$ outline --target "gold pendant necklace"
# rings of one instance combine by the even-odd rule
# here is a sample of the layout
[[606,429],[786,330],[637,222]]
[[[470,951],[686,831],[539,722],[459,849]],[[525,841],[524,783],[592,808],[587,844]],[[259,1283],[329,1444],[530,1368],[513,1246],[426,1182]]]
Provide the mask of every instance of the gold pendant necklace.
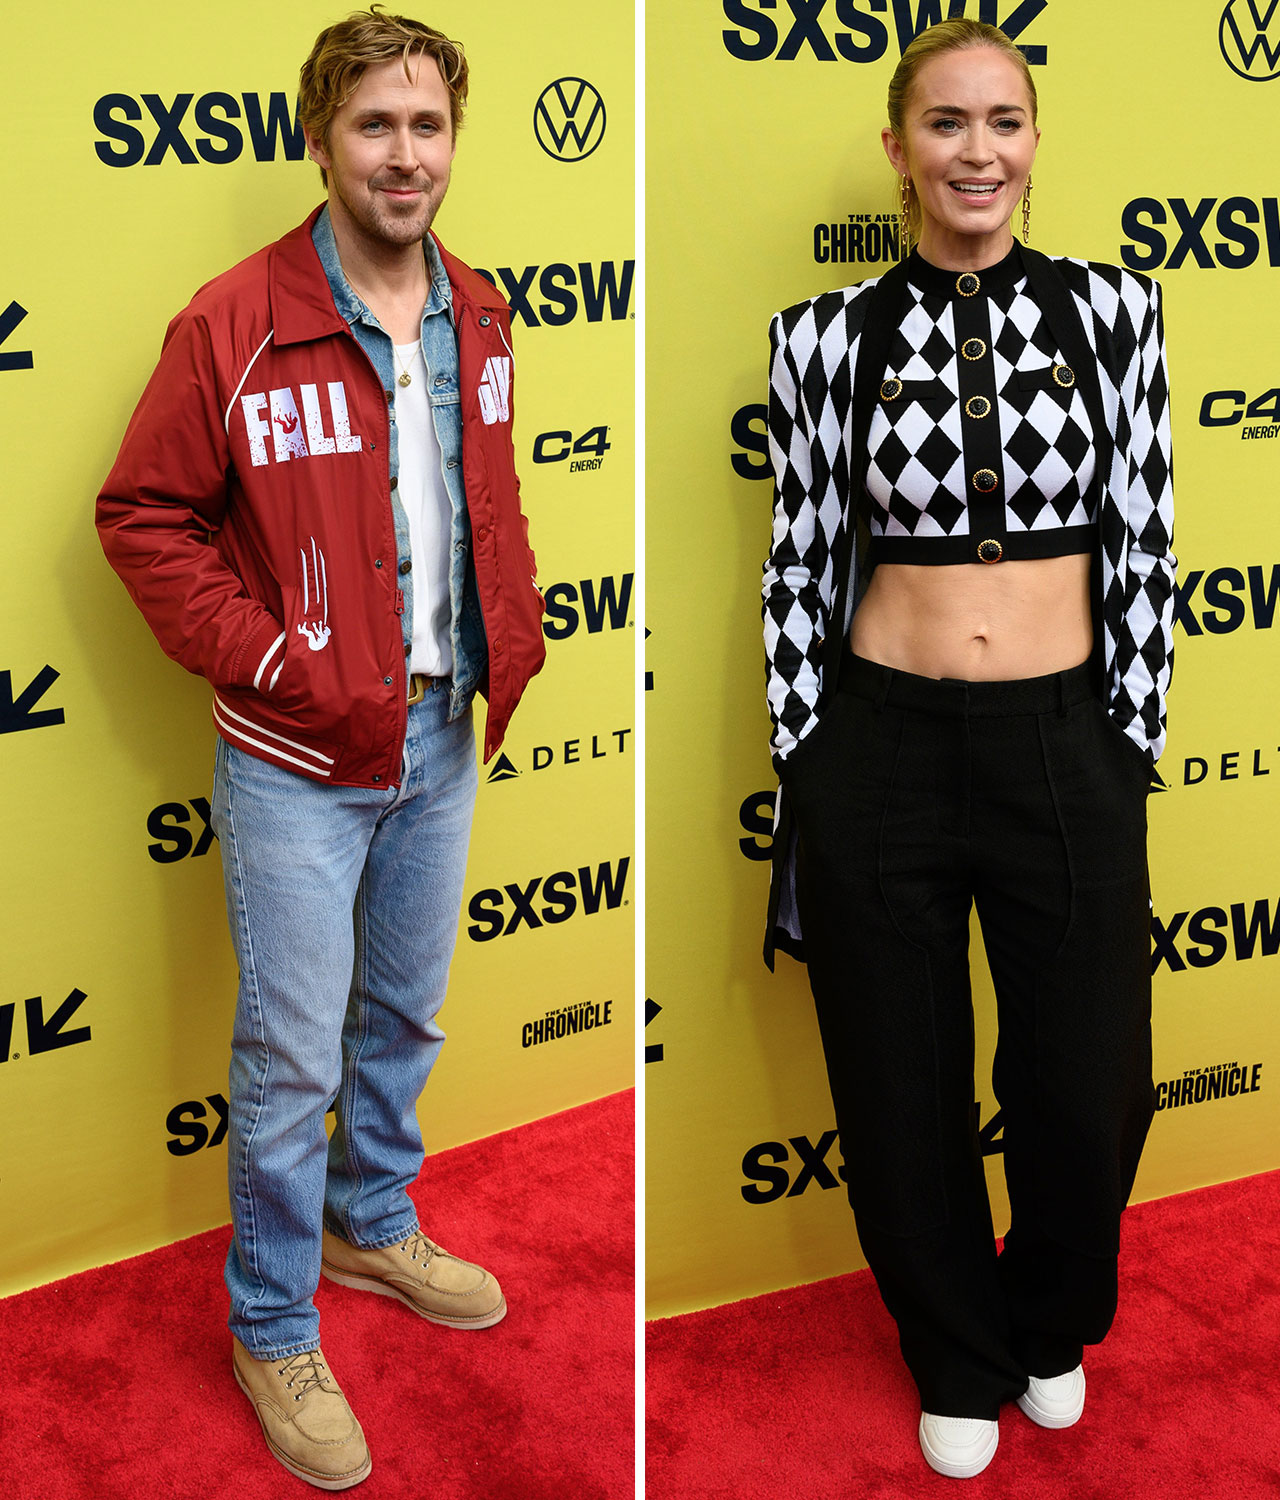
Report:
[[[403,366],[398,377],[398,383],[402,388],[410,386],[412,377],[408,366]],[[398,349],[393,343],[393,356],[399,368],[400,364]],[[416,345],[421,352],[421,336]],[[412,365],[413,355],[411,353],[408,365]]]

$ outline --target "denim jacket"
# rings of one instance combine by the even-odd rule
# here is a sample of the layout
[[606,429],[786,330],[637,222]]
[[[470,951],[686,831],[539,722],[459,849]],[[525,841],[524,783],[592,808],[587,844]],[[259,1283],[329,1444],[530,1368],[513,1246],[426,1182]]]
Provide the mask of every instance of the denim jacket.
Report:
[[[428,235],[423,243],[431,284],[422,319],[422,347],[430,383],[429,396],[433,419],[444,462],[444,475],[451,505],[449,589],[451,611],[449,632],[453,663],[449,718],[457,718],[469,706],[487,662],[485,630],[470,549],[470,533],[462,465],[462,437],[457,338],[454,330],[452,289],[435,241]],[[393,345],[390,337],[344,277],[327,206],[323,208],[312,229],[312,237],[338,311],[374,367],[385,391],[394,391]],[[411,558],[408,519],[394,484],[391,493],[398,561]],[[413,628],[412,571],[402,576],[405,605],[402,625],[406,649],[411,641]],[[398,476],[398,438],[393,405],[389,407],[390,422],[389,473],[393,480]]]

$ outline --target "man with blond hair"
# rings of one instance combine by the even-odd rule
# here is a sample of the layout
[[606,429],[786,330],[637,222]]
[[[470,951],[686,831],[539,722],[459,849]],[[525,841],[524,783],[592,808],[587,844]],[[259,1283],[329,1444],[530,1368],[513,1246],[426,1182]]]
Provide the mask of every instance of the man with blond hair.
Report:
[[174,322],[97,504],[102,545],[168,655],[211,682],[218,739],[213,806],[240,979],[232,1043],[228,1144],[233,1236],[226,1264],[235,1377],[254,1405],[271,1453],[295,1475],[322,1489],[348,1488],[372,1467],[362,1432],[322,1356],[313,1295],[320,1277],[398,1299],[423,1318],[455,1328],[488,1328],[507,1311],[496,1279],[427,1239],[407,1192],[423,1161],[415,1105],[444,1037],[436,1022],[456,933],[477,778],[470,704],[478,688],[488,700],[484,756],[494,754],[524,687],[543,662],[542,603],[519,501],[511,434],[512,360],[508,306],[487,282],[445,251],[429,230],[447,189],[467,89],[462,47],[423,24],[372,9],[325,29],[300,72],[299,117],[328,199],[305,223],[205,286]]

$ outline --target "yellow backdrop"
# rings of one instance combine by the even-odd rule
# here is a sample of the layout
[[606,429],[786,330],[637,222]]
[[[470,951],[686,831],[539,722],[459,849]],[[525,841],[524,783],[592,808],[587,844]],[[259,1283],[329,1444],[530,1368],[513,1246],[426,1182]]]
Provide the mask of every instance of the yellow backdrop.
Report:
[[[1043,135],[1036,167],[1031,244],[1044,251],[1128,264],[1163,282],[1172,383],[1180,585],[1169,743],[1159,769],[1168,787],[1150,798],[1156,1077],[1165,1085],[1135,1193],[1146,1199],[1280,1165],[1280,898],[1274,874],[1280,763],[1274,632],[1280,625],[1279,214],[1270,151],[1280,89],[1280,10],[1261,39],[1247,2],[1124,7],[1099,0],[891,1],[779,6],[763,0],[648,0],[647,627],[652,690],[647,696],[647,1260],[651,1314],[669,1314],[835,1274],[861,1265],[804,969],[782,955],[774,977],[761,964],[772,795],[760,638],[759,570],[768,545],[771,497],[763,439],[768,317],[783,305],[887,270],[896,252],[892,175],[879,146],[887,81],[918,19],[958,13],[1007,25],[1035,67]],[[990,1122],[994,1007],[989,982],[976,983],[981,1121]],[[987,1158],[997,1219],[1008,1216],[998,1152]]]
[[[0,573],[0,899],[6,932],[0,1022],[0,1294],[189,1234],[227,1219],[222,1122],[236,973],[226,933],[217,849],[205,827],[214,744],[206,686],[166,660],[99,552],[92,503],[173,315],[202,283],[299,222],[324,193],[293,126],[297,72],[319,30],[346,12],[346,4],[72,3],[52,23],[36,6],[8,16],[0,75],[9,130],[2,165],[6,226],[0,305],[0,382],[5,483]],[[445,1027],[451,1038],[420,1107],[429,1152],[628,1086],[632,1079],[633,625],[633,44],[631,8],[555,0],[531,19],[518,0],[435,0],[421,18],[463,40],[472,64],[471,106],[438,230],[452,251],[491,274],[512,299],[518,368],[517,457],[547,604],[548,662],[516,716],[502,758],[484,769]],[[561,871],[579,898],[570,920],[535,927],[518,920],[512,894]]]

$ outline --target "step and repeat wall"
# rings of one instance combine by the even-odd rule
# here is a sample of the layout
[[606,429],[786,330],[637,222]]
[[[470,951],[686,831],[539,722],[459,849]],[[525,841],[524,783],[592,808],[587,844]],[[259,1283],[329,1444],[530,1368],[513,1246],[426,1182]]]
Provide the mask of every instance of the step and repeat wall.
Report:
[[[1280,102],[1280,8],[1244,1],[1123,7],[1097,0],[862,0],[776,5],[770,0],[649,0],[648,17],[647,621],[647,1210],[650,1313],[661,1316],[840,1273],[863,1265],[840,1177],[840,1151],[804,969],[782,954],[772,977],[760,962],[775,786],[767,749],[759,586],[770,530],[772,491],[764,434],[769,317],[780,307],[887,270],[898,254],[894,176],[880,149],[887,83],[904,47],[922,26],[956,14],[1004,25],[1035,69],[1043,134],[1035,167],[1031,244],[1043,251],[1123,264],[1162,282],[1172,386],[1179,570],[1169,739],[1150,804],[1156,1080],[1159,1106],[1135,1192],[1141,1200],[1280,1166],[1280,877],[1280,701],[1275,690],[1280,594],[1280,211],[1270,149]],[[995,1008],[976,930],[977,1096],[998,1228],[1008,1223],[990,1078]]]
[[[34,7],[9,16],[0,68],[9,131],[2,173],[7,224],[0,295],[0,406],[5,489],[0,531],[0,898],[5,932],[0,1008],[0,1295],[226,1222],[225,1095],[236,973],[227,934],[218,851],[208,823],[214,744],[209,688],[166,659],[101,554],[93,526],[94,501],[172,317],[203,283],[299,223],[325,194],[295,121],[297,73],[319,31],[351,10],[348,4],[70,3],[51,26]],[[634,43],[631,7],[561,0],[530,9],[514,0],[435,0],[416,16],[464,42],[472,68],[471,100],[438,230],[447,247],[492,278],[513,305],[517,461],[546,603],[547,667],[531,684],[500,755],[483,769],[450,998],[441,1017],[450,1038],[419,1108],[429,1153],[629,1086],[633,1080],[634,596]]]

